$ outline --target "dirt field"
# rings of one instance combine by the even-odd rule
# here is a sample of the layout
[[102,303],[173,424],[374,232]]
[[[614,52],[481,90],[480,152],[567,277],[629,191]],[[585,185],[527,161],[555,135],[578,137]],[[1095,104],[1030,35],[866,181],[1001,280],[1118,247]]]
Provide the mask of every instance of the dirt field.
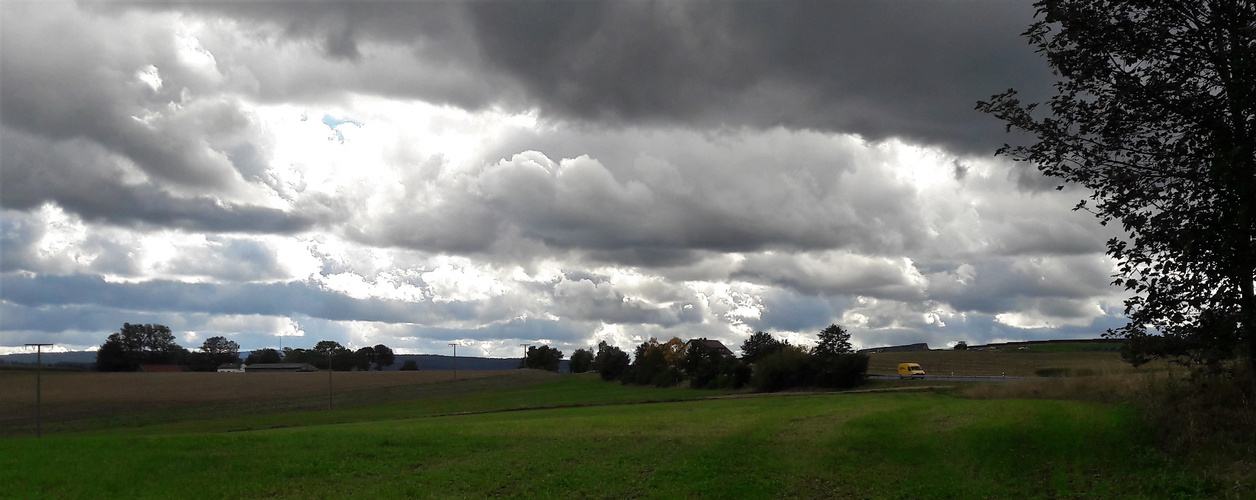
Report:
[[[67,431],[168,421],[214,414],[225,416],[280,411],[296,411],[325,408],[327,404],[328,372],[296,373],[136,373],[44,372],[42,378],[42,413],[45,429]],[[331,379],[334,404],[339,407],[386,402],[416,397],[466,392],[491,387],[533,384],[551,378],[552,374],[531,370],[508,370],[504,371],[459,371],[456,383],[451,371],[333,372]],[[0,435],[25,433],[34,429],[36,375],[34,371],[0,371]]]
[[[172,373],[144,373],[44,372],[42,383],[43,402],[50,404],[103,401],[136,403],[177,402],[204,402],[249,399],[269,399],[278,395],[293,396],[327,395],[328,372],[293,373],[224,373],[202,372]],[[453,380],[450,371],[386,371],[382,372],[333,372],[331,379],[333,390],[353,391],[386,387],[412,385]],[[31,371],[0,373],[0,405],[34,397],[35,373]],[[483,378],[516,371],[459,371],[459,379]]]

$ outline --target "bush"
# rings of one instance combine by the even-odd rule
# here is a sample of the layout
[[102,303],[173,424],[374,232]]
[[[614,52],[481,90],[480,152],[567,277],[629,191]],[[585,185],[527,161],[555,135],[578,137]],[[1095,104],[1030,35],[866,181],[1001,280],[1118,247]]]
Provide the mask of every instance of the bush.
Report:
[[[1231,367],[1217,371],[1196,369],[1183,379],[1162,379],[1142,392],[1138,402],[1153,425],[1159,430],[1162,447],[1171,451],[1186,452],[1194,450],[1224,449],[1242,456],[1256,456],[1256,376],[1245,363],[1238,362]],[[1174,411],[1163,411],[1171,407]]]
[[721,361],[719,376],[707,386],[708,388],[721,389],[739,389],[745,386],[749,381],[752,374],[751,366],[735,358],[728,357],[724,357]]
[[418,371],[419,369],[416,361],[412,359],[407,359],[399,369],[401,371]]
[[814,356],[816,379],[816,385],[822,387],[844,389],[858,386],[864,381],[870,359],[866,354],[844,354],[824,356]]
[[757,390],[763,392],[774,392],[790,388],[813,385],[814,381],[813,361],[811,355],[804,349],[794,346],[786,346],[780,350],[763,358],[757,363],[751,378],[751,385]]

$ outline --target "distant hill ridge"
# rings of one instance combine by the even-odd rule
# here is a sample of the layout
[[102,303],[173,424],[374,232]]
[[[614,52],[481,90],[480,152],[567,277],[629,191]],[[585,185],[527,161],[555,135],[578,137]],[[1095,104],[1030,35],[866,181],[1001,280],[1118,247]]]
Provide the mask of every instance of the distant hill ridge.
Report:
[[[969,345],[968,349],[975,350],[1004,347],[1018,347],[1038,345],[1063,344],[1121,344],[1123,339],[1113,339],[1099,338],[1097,339],[1061,339],[1043,340],[1013,341],[980,345]],[[906,352],[935,350],[929,347],[927,343],[915,343],[902,345],[867,348],[858,350],[859,353]]]
[[[413,359],[420,370],[452,370],[455,366],[454,356],[431,354],[396,354],[393,366],[385,367],[386,371],[397,370],[408,360]],[[456,360],[456,369],[461,370],[507,370],[519,368],[521,358],[493,358],[458,356]],[[73,351],[69,352],[42,353],[42,364],[49,366],[64,366],[87,367],[94,366],[96,359],[96,351]],[[0,355],[0,365],[34,365],[36,361],[36,353],[19,353],[15,354]],[[562,360],[559,369],[562,373],[569,371],[568,360]]]

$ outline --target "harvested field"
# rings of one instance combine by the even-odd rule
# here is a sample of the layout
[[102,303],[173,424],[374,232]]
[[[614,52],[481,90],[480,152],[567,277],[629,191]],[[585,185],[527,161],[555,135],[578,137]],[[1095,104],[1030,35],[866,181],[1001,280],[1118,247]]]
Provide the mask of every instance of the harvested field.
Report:
[[1002,374],[1019,377],[1034,377],[1040,375],[1039,370],[1055,371],[1063,375],[1104,375],[1162,370],[1164,364],[1153,364],[1138,370],[1121,360],[1118,352],[1090,351],[1057,352],[1028,350],[998,351],[978,351],[936,350],[932,351],[881,353],[871,353],[868,373],[878,375],[896,375],[898,362],[918,362],[927,373],[936,375],[977,376],[997,376]]
[[[144,373],[44,372],[42,380],[42,411],[45,430],[68,431],[147,424],[211,416],[231,416],[327,408],[328,372],[293,373]],[[333,372],[331,379],[334,406],[339,407],[355,406],[439,395],[457,394],[495,387],[527,386],[553,379],[557,375],[533,370],[508,370],[504,371],[459,371],[457,382],[450,371]],[[32,371],[0,371],[0,435],[31,432],[34,428],[36,374]]]

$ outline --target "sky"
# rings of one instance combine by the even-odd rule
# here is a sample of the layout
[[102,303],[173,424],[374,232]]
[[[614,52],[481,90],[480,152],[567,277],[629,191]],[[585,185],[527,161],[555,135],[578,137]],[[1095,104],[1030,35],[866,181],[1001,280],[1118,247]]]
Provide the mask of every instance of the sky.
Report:
[[1048,97],[1055,77],[1021,35],[1034,18],[1031,2],[1008,0],[864,1],[578,1],[559,2],[2,2],[0,15],[0,352],[22,352],[24,343],[55,343],[58,350],[94,349],[125,322],[167,324],[185,348],[222,335],[244,348],[308,347],[325,338],[354,348],[382,343],[401,353],[434,353],[497,357],[520,356],[523,344],[554,346],[566,354],[604,342],[629,350],[648,338],[716,338],[734,350],[755,330],[806,345],[829,323],[846,327],[856,348],[926,342],[932,347],[1050,338],[1092,338],[1123,323],[1123,290],[1110,286],[1115,263],[1104,255],[1105,242],[1118,234],[1073,207],[1088,194],[993,153],[1004,142],[1026,141],[974,109],[976,102],[1014,87],[1030,101]]

